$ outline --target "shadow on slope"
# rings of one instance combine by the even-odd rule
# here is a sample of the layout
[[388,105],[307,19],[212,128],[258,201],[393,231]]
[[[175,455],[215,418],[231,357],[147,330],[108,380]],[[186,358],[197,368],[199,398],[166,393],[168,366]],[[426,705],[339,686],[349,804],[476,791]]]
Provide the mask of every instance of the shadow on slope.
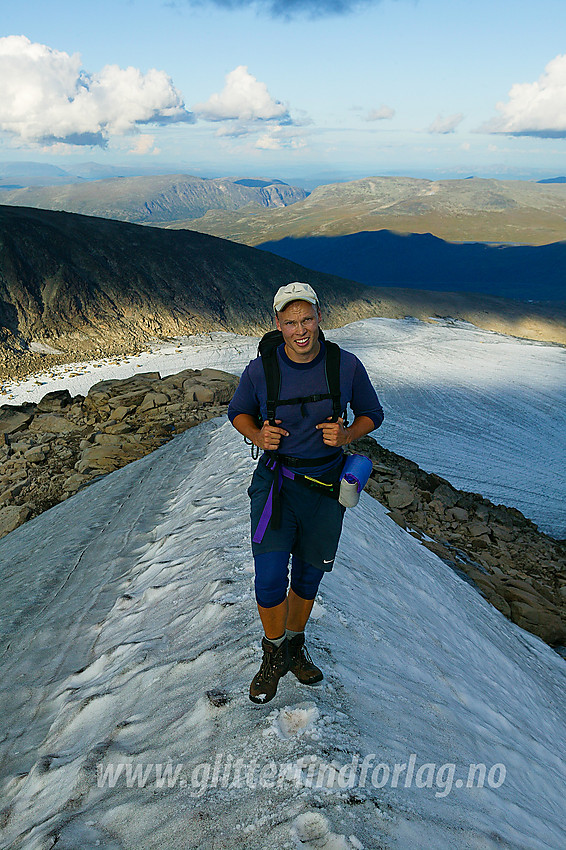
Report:
[[333,237],[291,237],[263,243],[257,247],[319,271],[347,277],[371,286],[393,286],[447,292],[461,291],[482,293],[525,301],[566,301],[566,241],[542,246],[520,246],[454,243],[445,241],[430,234],[401,235],[386,230]]

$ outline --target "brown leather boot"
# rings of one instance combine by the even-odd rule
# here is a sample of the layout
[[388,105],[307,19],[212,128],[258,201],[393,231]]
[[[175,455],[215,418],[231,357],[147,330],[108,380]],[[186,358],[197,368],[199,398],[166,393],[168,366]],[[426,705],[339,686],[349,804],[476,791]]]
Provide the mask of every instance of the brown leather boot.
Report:
[[313,662],[305,646],[305,638],[304,633],[301,633],[288,640],[289,648],[289,669],[297,678],[302,684],[313,684],[323,679],[323,673]]
[[263,656],[262,662],[258,672],[251,682],[249,694],[250,699],[257,703],[266,703],[274,697],[277,690],[279,679],[289,671],[289,658],[288,641],[286,637],[278,648],[265,637],[262,640]]

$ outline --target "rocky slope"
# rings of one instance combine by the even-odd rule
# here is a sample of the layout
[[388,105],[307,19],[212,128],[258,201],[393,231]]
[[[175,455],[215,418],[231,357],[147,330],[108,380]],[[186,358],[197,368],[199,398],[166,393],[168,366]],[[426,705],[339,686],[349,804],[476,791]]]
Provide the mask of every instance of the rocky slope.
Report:
[[[85,396],[71,397],[67,390],[47,393],[38,404],[0,406],[0,537],[99,478],[148,453],[187,428],[224,412],[238,382],[238,377],[212,369],[182,371],[162,379],[158,373],[139,374],[127,379],[98,382]],[[373,458],[373,472],[366,490],[389,508],[391,518],[457,570],[466,574],[494,606],[513,621],[553,646],[566,646],[566,541],[557,541],[542,533],[516,509],[495,505],[478,494],[458,490],[437,475],[424,472],[416,464],[381,447],[372,437],[363,438],[351,447]]]
[[[264,252],[196,233],[175,232],[71,214],[12,207],[0,207],[0,339],[6,352],[13,350],[12,364],[33,340],[47,343],[65,354],[84,356],[89,353],[132,351],[150,337],[166,337],[210,330],[258,331],[270,325],[273,290],[308,273],[303,268]],[[329,321],[339,323],[371,314],[364,286],[312,271],[308,277],[326,303]],[[5,367],[11,362],[5,355]]]
[[285,209],[230,212],[211,210],[202,218],[191,222],[178,222],[171,226],[186,226],[208,233],[252,245],[287,237],[332,236],[387,229],[400,233],[430,233],[445,240],[458,242],[471,241],[521,243],[537,245],[566,240],[566,184],[539,184],[526,181],[503,181],[475,178],[471,179],[434,181],[404,177],[369,177],[360,180],[317,187],[305,200]]
[[282,182],[225,178],[203,179],[189,174],[124,177],[55,186],[33,187],[0,191],[0,204],[66,211],[139,223],[168,222],[178,218],[188,219],[201,217],[210,209],[236,210],[249,205],[259,208],[277,208],[302,200],[308,195],[305,191]]
[[[370,287],[310,270],[272,254],[195,232],[166,230],[65,213],[6,206],[0,208],[0,377],[16,377],[57,364],[104,355],[135,352],[151,338],[166,338],[213,330],[260,334],[272,326],[272,300],[275,289],[293,280],[306,280],[314,286],[322,301],[325,327],[334,327],[372,316],[399,318],[410,315],[426,321],[435,316],[462,319],[491,330],[529,338],[566,343],[566,311],[544,305],[528,304],[487,296]],[[37,353],[32,345],[50,345],[55,353]]]
[[159,373],[141,373],[122,381],[103,381],[91,387],[87,396],[71,396],[67,390],[49,392],[39,403],[0,406],[0,538],[27,520],[68,497],[96,478],[145,455],[173,436],[206,419],[224,412],[238,382],[238,377],[212,369],[184,371],[161,379]]

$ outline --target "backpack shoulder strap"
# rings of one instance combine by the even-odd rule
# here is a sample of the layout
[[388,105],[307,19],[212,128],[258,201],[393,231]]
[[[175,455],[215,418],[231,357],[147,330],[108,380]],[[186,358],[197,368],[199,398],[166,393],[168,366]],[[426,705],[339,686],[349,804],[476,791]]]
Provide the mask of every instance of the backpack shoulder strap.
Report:
[[272,330],[264,335],[260,341],[258,348],[258,355],[261,356],[266,381],[267,395],[267,419],[271,425],[275,425],[276,408],[280,392],[281,377],[277,353],[277,348],[283,341],[283,336],[281,332],[277,330]]
[[330,341],[325,341],[326,351],[325,367],[326,371],[326,376],[329,392],[331,396],[333,408],[332,418],[335,422],[343,413],[341,406],[340,371],[340,356],[341,354],[339,345]]

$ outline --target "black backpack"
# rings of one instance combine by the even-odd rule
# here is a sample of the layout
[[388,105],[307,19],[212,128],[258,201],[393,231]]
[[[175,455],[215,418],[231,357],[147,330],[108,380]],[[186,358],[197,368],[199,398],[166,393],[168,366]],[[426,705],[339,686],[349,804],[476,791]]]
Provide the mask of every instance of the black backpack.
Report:
[[[300,404],[304,416],[304,404],[329,399],[333,402],[332,421],[337,421],[343,413],[341,406],[340,377],[340,347],[335,343],[325,340],[323,332],[319,328],[319,340],[325,342],[325,369],[328,392],[290,399],[280,400],[281,377],[277,353],[277,348],[283,341],[283,336],[280,330],[274,330],[265,334],[259,343],[257,356],[261,356],[267,385],[267,418],[270,425],[275,425],[277,407],[283,405]],[[262,421],[260,416],[259,424],[261,427]]]

